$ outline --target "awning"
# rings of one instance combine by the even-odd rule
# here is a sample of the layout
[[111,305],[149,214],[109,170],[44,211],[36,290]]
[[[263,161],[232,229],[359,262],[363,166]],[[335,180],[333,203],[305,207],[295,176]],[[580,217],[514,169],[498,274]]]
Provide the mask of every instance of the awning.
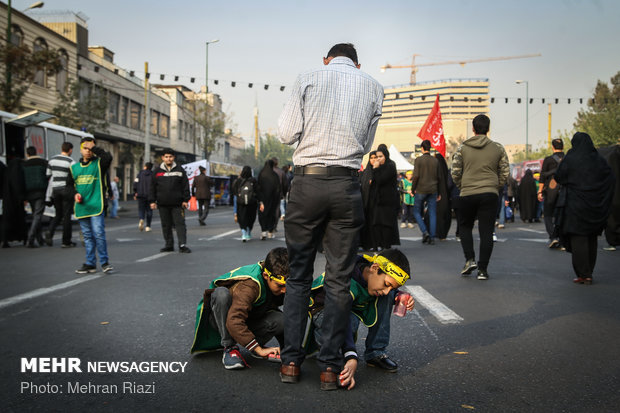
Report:
[[10,124],[23,127],[26,127],[38,124],[49,120],[56,117],[55,116],[47,113],[36,110],[24,113],[12,119],[5,122],[6,124]]

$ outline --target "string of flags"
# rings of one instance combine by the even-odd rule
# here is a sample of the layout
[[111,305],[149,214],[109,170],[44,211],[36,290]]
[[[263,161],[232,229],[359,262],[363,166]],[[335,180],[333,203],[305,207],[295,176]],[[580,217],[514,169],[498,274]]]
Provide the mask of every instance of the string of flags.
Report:
[[[273,85],[267,84],[261,84],[253,82],[248,82],[227,80],[213,79],[208,79],[209,83],[213,83],[214,85],[218,85],[222,84],[229,83],[231,87],[235,87],[238,85],[247,85],[248,88],[252,88],[256,85],[258,87],[262,86],[263,90],[268,90]],[[196,77],[174,75],[160,74],[156,74],[148,72],[138,72],[144,75],[146,79],[150,79],[154,76],[159,75],[159,80],[164,82],[167,76],[174,80],[174,82],[178,82],[180,78],[189,79],[190,83],[195,83]],[[275,88],[279,88],[279,91],[282,92],[285,90],[285,86],[281,85],[274,85]],[[129,71],[129,76],[134,77],[137,72],[135,71]]]
[[[529,98],[529,105],[539,101],[543,104],[547,103],[554,104],[566,103],[570,104],[573,102],[581,104],[585,101],[591,104],[595,104],[596,102],[608,104],[609,103],[616,103],[620,104],[620,98],[608,98],[597,100],[593,98]],[[465,96],[461,98],[453,96],[449,96],[449,98],[442,97],[439,101],[446,102],[467,102],[480,103],[488,101],[491,103],[499,103],[503,100],[506,105],[510,101],[515,101],[520,105],[525,99],[513,97],[481,97],[473,98]],[[393,101],[401,99],[418,100],[425,101],[427,97],[433,99],[433,95],[425,96],[420,96],[408,95],[402,96],[398,93],[395,93],[391,99],[387,94],[384,100],[387,101]]]

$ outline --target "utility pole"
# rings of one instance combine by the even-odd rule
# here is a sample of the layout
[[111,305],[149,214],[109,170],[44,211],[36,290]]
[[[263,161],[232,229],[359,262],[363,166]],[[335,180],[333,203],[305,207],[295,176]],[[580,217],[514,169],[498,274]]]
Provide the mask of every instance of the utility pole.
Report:
[[151,158],[150,153],[151,152],[150,147],[150,105],[148,80],[149,78],[148,66],[148,62],[145,62],[145,81],[144,85],[145,95],[145,143],[144,162],[150,162]]
[[551,104],[548,104],[548,146],[550,150],[552,146],[552,134],[551,130],[552,124],[552,113]]
[[259,138],[258,117],[258,110],[257,103],[254,110],[254,117],[255,137],[255,149],[254,153],[255,159],[258,159],[259,151],[260,140]]

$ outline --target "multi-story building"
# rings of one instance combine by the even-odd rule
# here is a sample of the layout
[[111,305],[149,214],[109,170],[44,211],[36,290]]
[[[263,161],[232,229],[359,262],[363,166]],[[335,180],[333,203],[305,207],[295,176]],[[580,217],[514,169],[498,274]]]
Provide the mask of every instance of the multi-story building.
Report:
[[477,114],[489,114],[489,79],[449,79],[386,87],[383,105],[383,113],[378,125],[374,146],[384,142],[389,148],[392,143],[407,159],[412,159],[415,145],[420,143],[420,139],[417,135],[429,115],[438,94],[445,138],[447,143],[451,140],[463,140],[471,136],[471,121]]

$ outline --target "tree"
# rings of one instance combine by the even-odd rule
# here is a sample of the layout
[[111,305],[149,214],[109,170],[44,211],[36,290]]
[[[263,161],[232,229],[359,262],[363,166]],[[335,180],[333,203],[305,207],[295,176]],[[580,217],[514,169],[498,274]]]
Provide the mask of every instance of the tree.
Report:
[[203,150],[205,159],[208,160],[215,149],[215,145],[217,138],[223,136],[225,132],[225,128],[227,120],[226,115],[222,112],[207,104],[202,104],[201,107],[196,110],[196,114],[193,120],[203,129],[202,138],[198,138],[198,145]]
[[36,73],[43,70],[47,76],[52,76],[59,72],[63,68],[61,56],[58,50],[50,50],[46,48],[32,53],[29,48],[24,45],[17,46],[1,40],[0,49],[0,64],[2,68],[2,76],[0,80],[0,106],[4,111],[11,112],[17,112],[22,109],[21,100],[34,81]]
[[588,109],[579,111],[573,127],[578,131],[582,131],[588,133],[597,147],[615,144],[620,140],[620,70],[616,75],[611,78],[611,89],[607,83],[598,80],[592,99],[587,102]]
[[108,107],[108,100],[103,88],[101,85],[93,85],[83,81],[78,81],[70,80],[68,86],[67,94],[59,93],[59,100],[57,105],[53,108],[53,113],[57,118],[58,124],[75,129],[84,130],[90,133],[107,131],[109,124],[106,118]]
[[292,163],[292,156],[294,152],[294,148],[291,146],[282,144],[275,136],[267,133],[261,140],[258,158],[254,158],[254,145],[245,148],[239,156],[235,158],[234,163],[241,165],[247,165],[251,166],[253,170],[258,171],[263,167],[265,161],[274,157],[278,158],[279,164],[280,167],[287,164]]

